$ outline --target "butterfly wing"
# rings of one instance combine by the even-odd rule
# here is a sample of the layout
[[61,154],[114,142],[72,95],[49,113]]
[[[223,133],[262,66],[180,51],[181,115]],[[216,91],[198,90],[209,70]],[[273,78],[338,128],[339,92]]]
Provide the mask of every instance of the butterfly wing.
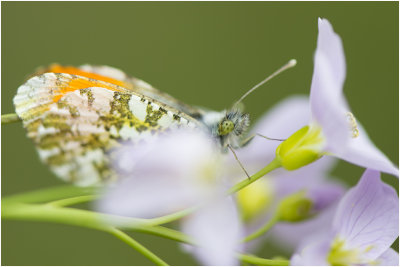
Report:
[[203,112],[202,109],[188,105],[180,101],[166,93],[159,90],[142,80],[128,75],[119,69],[108,66],[84,65],[79,67],[63,66],[57,64],[53,64],[47,68],[42,69],[36,74],[41,74],[46,72],[63,73],[72,74],[103,81],[117,85],[142,95],[155,99],[188,115],[194,118],[198,118],[202,116]]
[[86,77],[62,73],[46,73],[29,79],[24,85],[19,87],[18,92],[14,99],[17,114],[22,118],[24,126],[28,130],[28,135],[35,143],[41,160],[50,166],[53,172],[64,180],[69,181],[81,186],[91,185],[115,178],[109,166],[110,162],[110,151],[119,146],[126,140],[138,142],[153,134],[169,129],[183,127],[199,127],[198,121],[187,115],[165,104],[118,85]]

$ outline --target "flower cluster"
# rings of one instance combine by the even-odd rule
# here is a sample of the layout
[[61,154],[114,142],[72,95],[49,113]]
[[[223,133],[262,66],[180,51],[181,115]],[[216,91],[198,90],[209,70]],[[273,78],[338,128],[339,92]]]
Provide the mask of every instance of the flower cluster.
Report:
[[[114,165],[122,179],[106,189],[104,197],[97,202],[97,209],[102,212],[141,218],[155,218],[188,209],[192,211],[180,220],[180,230],[191,238],[194,242],[182,246],[202,263],[208,265],[238,265],[241,254],[255,251],[262,239],[279,244],[293,255],[290,260],[291,265],[399,265],[398,254],[390,247],[398,236],[398,197],[394,189],[380,180],[380,171],[398,176],[398,169],[372,142],[363,128],[349,108],[342,91],[346,73],[346,64],[341,40],[327,20],[318,19],[319,32],[315,56],[310,98],[299,96],[288,98],[279,103],[256,124],[253,132],[288,138],[280,143],[267,141],[257,136],[246,146],[236,151],[238,158],[249,173],[256,173],[270,161],[280,168],[248,179],[238,165],[233,154],[225,153],[207,136],[202,133],[186,130],[179,130],[154,137],[145,144],[128,144],[119,151]],[[356,186],[349,189],[329,174],[338,158],[363,167],[367,169]]]

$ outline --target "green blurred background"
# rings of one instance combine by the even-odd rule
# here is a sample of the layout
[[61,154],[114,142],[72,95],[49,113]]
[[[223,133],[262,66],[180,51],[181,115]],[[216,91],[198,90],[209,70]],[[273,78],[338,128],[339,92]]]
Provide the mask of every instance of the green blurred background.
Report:
[[[230,105],[247,90],[293,57],[299,61],[297,67],[283,74],[246,99],[246,107],[254,119],[259,118],[271,105],[289,95],[309,93],[313,65],[312,60],[316,44],[318,16],[329,19],[335,30],[342,37],[347,59],[348,68],[345,93],[357,119],[362,122],[377,146],[397,164],[399,142],[398,91],[398,48],[398,2],[247,2],[35,2],[2,2],[2,114],[14,112],[12,99],[18,87],[35,68],[56,62],[64,64],[78,65],[86,63],[111,65],[121,69],[188,103],[220,110]],[[149,261],[115,238],[106,234],[85,229],[53,224],[6,221],[2,220],[2,265],[150,265]],[[63,184],[40,163],[31,141],[27,139],[20,123],[2,126],[2,196]],[[174,266],[196,264],[190,256],[180,251],[178,245],[171,241],[140,234],[132,235]],[[352,186],[362,174],[362,168],[341,162],[334,173]],[[267,245],[258,252],[260,256],[270,257],[280,253]],[[384,174],[384,180],[398,188],[398,179]]]

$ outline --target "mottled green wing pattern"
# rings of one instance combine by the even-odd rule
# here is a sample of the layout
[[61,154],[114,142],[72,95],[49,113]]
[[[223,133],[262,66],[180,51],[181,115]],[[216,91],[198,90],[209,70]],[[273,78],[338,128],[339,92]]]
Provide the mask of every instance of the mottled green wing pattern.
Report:
[[182,127],[196,128],[200,126],[196,120],[177,110],[150,98],[114,85],[80,76],[65,74],[46,73],[39,76],[33,77],[20,87],[14,101],[17,114],[23,119],[23,123],[28,132],[28,136],[35,142],[41,160],[49,165],[53,172],[64,180],[69,181],[81,186],[87,186],[114,179],[115,175],[110,168],[110,156],[109,151],[120,146],[125,141],[139,142],[153,135],[166,130]]
[[126,84],[128,84],[127,88],[133,91],[157,100],[184,113],[193,117],[197,117],[204,113],[202,110],[196,107],[187,104],[162,91],[161,91],[144,81],[135,77],[128,75],[122,71],[118,69],[109,66],[83,65],[79,67],[82,70],[92,73],[96,73],[100,75],[111,77],[122,81]]

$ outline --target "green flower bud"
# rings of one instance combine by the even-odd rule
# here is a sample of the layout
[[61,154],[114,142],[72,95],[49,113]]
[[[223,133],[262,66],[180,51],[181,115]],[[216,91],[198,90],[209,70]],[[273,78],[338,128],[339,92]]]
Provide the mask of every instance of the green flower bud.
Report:
[[311,199],[307,198],[305,193],[306,192],[303,191],[290,195],[282,200],[278,206],[277,215],[280,221],[297,222],[306,219],[311,216],[311,211],[313,207],[313,202]]
[[276,151],[276,155],[277,159],[281,162],[282,167],[288,170],[294,170],[309,164],[320,158],[322,155],[322,150],[324,143],[324,138],[322,134],[322,129],[317,126],[309,127],[311,126],[305,126],[296,132],[283,142],[279,145]]

